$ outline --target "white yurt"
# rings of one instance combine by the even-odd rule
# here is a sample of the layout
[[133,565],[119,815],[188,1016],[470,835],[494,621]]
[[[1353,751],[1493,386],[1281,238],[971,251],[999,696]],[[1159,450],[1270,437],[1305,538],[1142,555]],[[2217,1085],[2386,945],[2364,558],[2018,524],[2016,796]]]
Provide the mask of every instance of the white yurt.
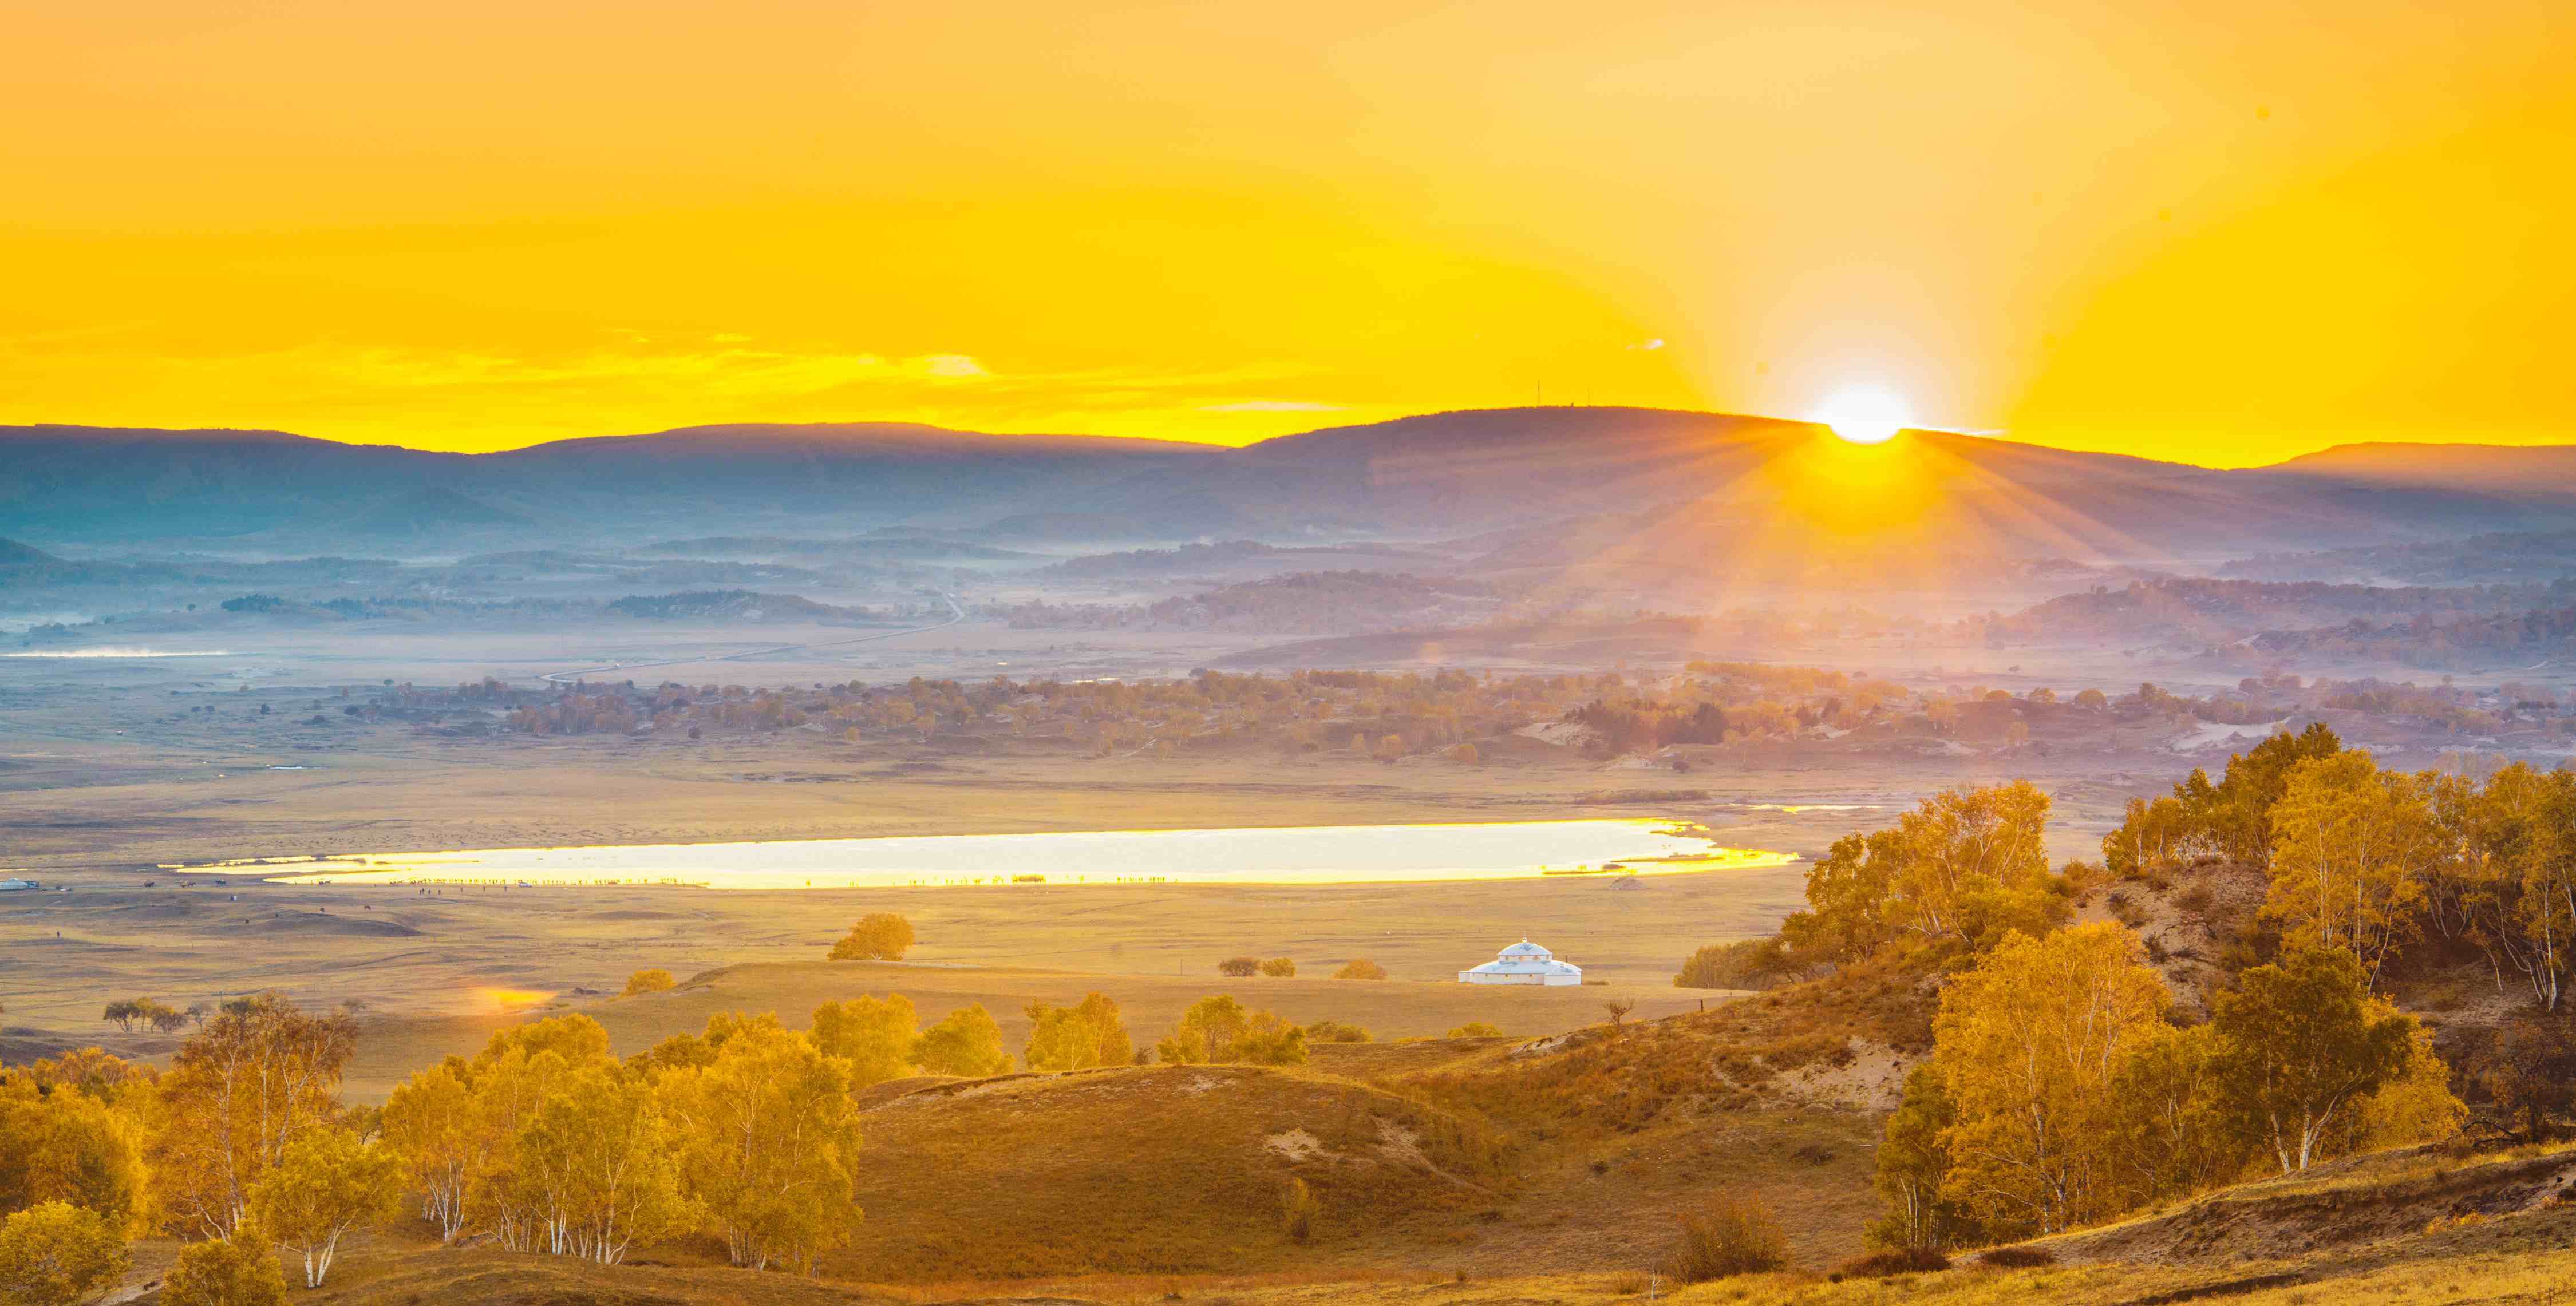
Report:
[[1473,984],[1530,984],[1552,986],[1581,985],[1583,976],[1579,967],[1554,959],[1549,950],[1526,940],[1502,949],[1495,960],[1460,972],[1458,982]]

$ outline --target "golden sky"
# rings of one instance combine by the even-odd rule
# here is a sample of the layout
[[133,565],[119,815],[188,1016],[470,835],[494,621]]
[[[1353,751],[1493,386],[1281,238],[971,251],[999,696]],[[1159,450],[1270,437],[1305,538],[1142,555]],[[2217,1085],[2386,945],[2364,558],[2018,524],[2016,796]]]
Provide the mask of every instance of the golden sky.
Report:
[[508,0],[15,0],[0,95],[0,422],[253,426],[460,450],[717,421],[912,420],[998,431],[1092,432],[1226,441],[1445,408],[1582,401],[1811,415],[1839,388],[1884,386],[1925,424],[2218,464],[2250,464],[2354,439],[2576,440],[2576,5],[2564,0],[1839,3],[1835,0],[1083,4],[1067,0]]

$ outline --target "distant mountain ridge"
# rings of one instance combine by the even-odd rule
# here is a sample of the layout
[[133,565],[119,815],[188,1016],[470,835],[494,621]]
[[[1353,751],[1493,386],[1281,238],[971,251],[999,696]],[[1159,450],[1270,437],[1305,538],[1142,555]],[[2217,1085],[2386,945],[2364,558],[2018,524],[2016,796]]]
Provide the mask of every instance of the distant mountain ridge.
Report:
[[[455,538],[457,553],[554,541],[931,527],[1002,542],[1170,543],[1215,537],[1297,542],[1490,536],[1496,565],[1545,571],[1609,560],[1645,573],[1728,569],[1751,533],[1795,553],[1804,524],[1787,496],[1836,496],[1830,479],[1784,488],[1777,471],[1826,438],[1814,425],[1754,416],[1620,407],[1465,410],[1299,433],[1240,448],[1091,436],[1009,436],[899,423],[729,424],[570,440],[474,456],[332,442],[273,431],[0,426],[0,533],[45,541],[229,538],[289,545],[369,520],[425,548]],[[1899,550],[2118,558],[2322,548],[2562,525],[2576,509],[2576,447],[2352,445],[2257,469],[2224,470],[1919,430],[1886,447],[1934,492]]]

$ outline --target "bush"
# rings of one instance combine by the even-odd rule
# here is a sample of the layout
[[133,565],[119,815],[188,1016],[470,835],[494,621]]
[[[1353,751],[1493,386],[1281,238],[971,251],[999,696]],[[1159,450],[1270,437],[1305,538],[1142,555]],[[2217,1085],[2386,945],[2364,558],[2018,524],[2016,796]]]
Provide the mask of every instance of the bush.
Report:
[[1316,1221],[1320,1214],[1320,1204],[1309,1187],[1302,1179],[1290,1178],[1283,1194],[1282,1205],[1283,1230],[1291,1240],[1300,1244],[1308,1243],[1312,1238]]
[[675,977],[666,969],[652,968],[635,971],[630,975],[620,996],[629,997],[670,990],[676,987]]
[[1766,1207],[1754,1200],[1721,1195],[1701,1214],[1682,1217],[1680,1242],[1672,1257],[1672,1276],[1682,1283],[1698,1283],[1729,1276],[1778,1270],[1786,1265],[1786,1239]]
[[828,956],[829,960],[900,960],[915,941],[915,932],[905,917],[891,913],[873,913],[859,919],[844,938],[835,944]]
[[166,1279],[161,1299],[165,1306],[277,1306],[284,1298],[286,1286],[280,1263],[269,1247],[249,1235],[232,1239],[203,1242],[184,1247]]
[[1703,946],[1686,960],[1672,982],[1677,987],[1712,989],[1767,989],[1790,977],[1800,968],[1779,936]]
[[1503,1036],[1503,1032],[1499,1027],[1487,1022],[1477,1021],[1455,1027],[1448,1031],[1446,1038],[1482,1038]]
[[131,1264],[122,1239],[104,1216],[60,1200],[50,1200],[9,1215],[0,1225],[0,1300],[32,1306],[68,1306],[116,1283]]
[[1932,1272],[1949,1269],[1952,1263],[1945,1255],[1931,1248],[1914,1247],[1881,1251],[1848,1259],[1834,1266],[1834,1273],[1851,1278],[1882,1278],[1904,1273]]
[[1978,1256],[1979,1264],[1998,1269],[2018,1269],[2046,1267],[2057,1263],[2056,1255],[2046,1249],[2028,1246],[2005,1246],[1986,1250]]
[[1260,962],[1259,973],[1265,976],[1283,978],[1296,975],[1296,964],[1292,959],[1281,957]]
[[1363,958],[1350,961],[1334,973],[1333,978],[1347,980],[1384,980],[1389,977],[1383,967],[1368,959]]
[[1365,1028],[1329,1019],[1321,1019],[1307,1024],[1303,1028],[1308,1042],[1335,1043],[1366,1043],[1371,1041],[1371,1036]]
[[1221,961],[1217,967],[1221,975],[1232,977],[1249,977],[1258,973],[1262,963],[1256,958],[1248,956],[1239,956]]

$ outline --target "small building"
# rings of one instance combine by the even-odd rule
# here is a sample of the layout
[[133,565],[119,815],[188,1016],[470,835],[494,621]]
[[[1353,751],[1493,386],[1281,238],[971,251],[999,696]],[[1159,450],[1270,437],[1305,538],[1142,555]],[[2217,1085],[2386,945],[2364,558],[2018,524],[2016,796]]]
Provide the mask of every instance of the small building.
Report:
[[20,878],[0,879],[0,892],[33,890],[39,887],[35,882]]
[[1494,961],[1458,973],[1459,982],[1470,984],[1516,984],[1554,986],[1574,986],[1583,983],[1580,967],[1554,959],[1549,950],[1525,939],[1502,950]]

